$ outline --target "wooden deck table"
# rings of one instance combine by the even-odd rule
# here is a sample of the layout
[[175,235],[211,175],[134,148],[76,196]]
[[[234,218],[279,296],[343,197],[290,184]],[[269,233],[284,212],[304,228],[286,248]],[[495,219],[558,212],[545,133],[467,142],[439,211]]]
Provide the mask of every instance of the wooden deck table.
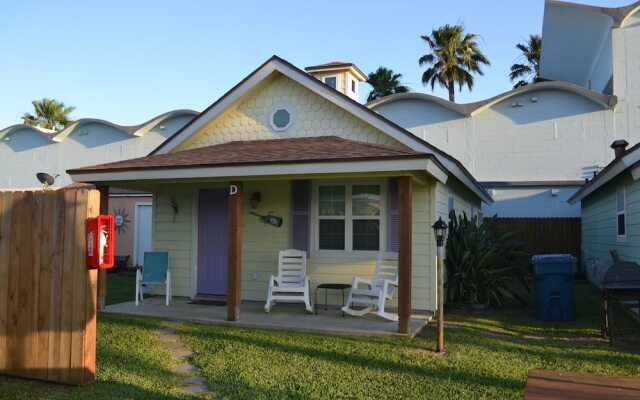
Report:
[[557,399],[570,400],[574,399],[587,400],[595,399],[622,400],[640,399],[640,377],[631,377],[609,376],[537,370],[531,370],[529,373],[524,396],[525,400],[553,400]]

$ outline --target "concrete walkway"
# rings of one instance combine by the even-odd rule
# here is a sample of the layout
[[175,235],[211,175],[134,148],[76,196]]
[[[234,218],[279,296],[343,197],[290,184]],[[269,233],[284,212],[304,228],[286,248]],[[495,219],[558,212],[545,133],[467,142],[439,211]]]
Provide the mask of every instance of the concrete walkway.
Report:
[[[126,315],[158,318],[167,320],[184,321],[215,325],[222,325],[249,328],[256,328],[319,333],[338,335],[391,336],[408,336],[397,333],[397,323],[386,320],[372,314],[362,317],[343,316],[336,306],[325,311],[323,307],[319,307],[317,315],[306,313],[302,304],[276,304],[268,314],[263,311],[264,304],[256,302],[242,302],[239,321],[232,322],[226,320],[227,314],[227,306],[188,304],[189,299],[181,298],[174,298],[170,306],[164,306],[164,297],[153,297],[142,302],[137,308],[133,302],[120,303],[108,306],[102,312],[106,314]],[[430,312],[412,316],[408,337],[413,337],[419,333],[433,316]]]

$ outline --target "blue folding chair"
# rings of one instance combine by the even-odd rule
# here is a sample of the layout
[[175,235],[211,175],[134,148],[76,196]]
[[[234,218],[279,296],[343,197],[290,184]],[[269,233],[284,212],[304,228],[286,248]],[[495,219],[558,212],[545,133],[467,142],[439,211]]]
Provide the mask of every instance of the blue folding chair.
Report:
[[161,283],[166,285],[166,306],[168,306],[171,299],[171,277],[168,260],[168,252],[144,252],[144,261],[142,269],[138,269],[136,273],[136,292],[135,305],[138,306],[139,302],[143,300],[142,284],[155,283]]

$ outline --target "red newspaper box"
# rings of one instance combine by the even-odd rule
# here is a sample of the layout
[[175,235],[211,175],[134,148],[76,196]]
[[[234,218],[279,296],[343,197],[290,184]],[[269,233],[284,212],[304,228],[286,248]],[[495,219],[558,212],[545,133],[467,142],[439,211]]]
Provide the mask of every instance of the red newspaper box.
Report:
[[112,268],[114,264],[115,248],[114,244],[115,234],[115,221],[113,215],[101,215],[87,220],[87,234],[86,261],[87,267],[94,268]]

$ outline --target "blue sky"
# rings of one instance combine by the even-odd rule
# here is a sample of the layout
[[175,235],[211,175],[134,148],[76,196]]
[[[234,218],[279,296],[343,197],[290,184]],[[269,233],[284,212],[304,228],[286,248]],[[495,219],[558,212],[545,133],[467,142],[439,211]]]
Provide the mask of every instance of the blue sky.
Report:
[[[150,0],[68,1],[25,0],[0,2],[0,128],[20,122],[20,116],[31,109],[30,100],[51,96],[76,107],[73,118],[91,117],[106,119],[119,124],[138,124],[166,111],[181,108],[203,110],[274,53],[301,67],[335,60],[355,62],[366,74],[382,65],[403,74],[403,81],[415,91],[431,93],[431,89],[420,84],[421,70],[416,61],[428,48],[419,37],[446,23],[464,22],[468,31],[482,35],[481,47],[493,65],[485,68],[485,77],[477,77],[474,91],[457,94],[458,103],[480,100],[512,88],[507,75],[518,54],[514,44],[542,30],[543,0],[522,0],[511,2],[500,0],[464,0],[444,2],[420,1],[345,1],[329,0],[322,2],[286,1],[235,1],[231,2]],[[593,0],[582,2],[606,6],[627,5],[631,0]],[[371,89],[364,83],[361,88],[363,95]],[[436,89],[434,94],[445,97],[443,89]]]

